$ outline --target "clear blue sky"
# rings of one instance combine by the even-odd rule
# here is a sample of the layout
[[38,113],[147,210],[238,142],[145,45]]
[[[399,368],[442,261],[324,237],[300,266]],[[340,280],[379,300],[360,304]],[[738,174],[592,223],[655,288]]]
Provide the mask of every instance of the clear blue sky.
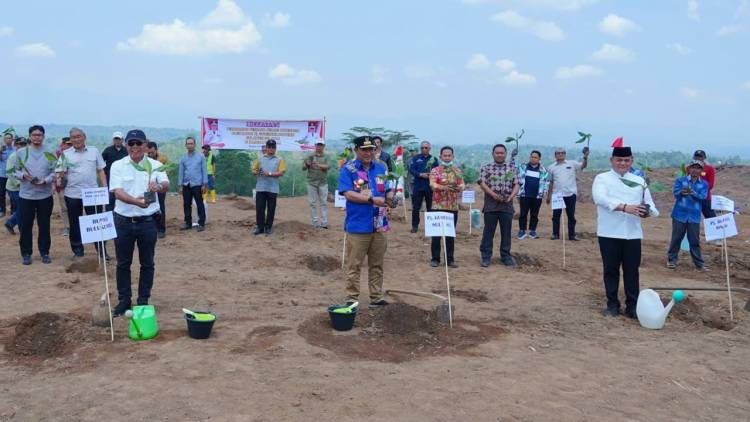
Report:
[[750,6],[748,0],[630,0],[449,0],[317,1],[177,0],[110,2],[88,0],[50,1],[4,2],[0,35],[0,80],[5,100],[0,108],[0,121],[198,128],[198,115],[244,118],[327,118],[329,137],[357,124],[407,130],[441,144],[493,142],[525,127],[528,142],[547,144],[571,143],[577,129],[594,133],[594,146],[606,146],[618,134],[635,147],[655,150],[704,148],[750,156]]

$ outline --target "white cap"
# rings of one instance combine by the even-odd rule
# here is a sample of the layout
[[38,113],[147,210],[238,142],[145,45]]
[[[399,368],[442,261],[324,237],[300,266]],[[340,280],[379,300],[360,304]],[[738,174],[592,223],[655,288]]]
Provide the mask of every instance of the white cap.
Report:
[[123,139],[123,135],[122,132],[118,131],[115,131],[112,136],[112,139],[118,138]]
[[325,140],[321,138],[321,139],[316,140],[315,143],[316,145],[319,144],[325,145]]

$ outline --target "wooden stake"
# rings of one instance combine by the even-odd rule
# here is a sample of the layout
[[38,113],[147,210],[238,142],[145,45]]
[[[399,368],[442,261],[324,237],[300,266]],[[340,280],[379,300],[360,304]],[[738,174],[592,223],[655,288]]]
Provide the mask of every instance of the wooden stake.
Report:
[[[450,327],[452,328],[452,313],[451,296],[449,276],[448,267],[446,238],[443,234],[442,240],[444,255],[445,273],[446,277],[447,291],[448,304],[449,322]],[[443,229],[444,232],[444,226]]]
[[345,267],[345,260],[346,248],[347,234],[345,231],[344,234],[343,248],[342,255],[342,263],[341,265],[342,271]]
[[109,321],[110,322],[111,342],[114,342],[114,334],[112,313],[108,283],[108,277],[107,266],[105,257],[104,244],[103,239],[100,243],[100,251],[99,255],[103,264],[105,280],[105,289],[107,301]]
[[472,230],[472,215],[471,213],[472,209],[472,205],[473,204],[469,203],[469,236],[471,236]]
[[731,291],[730,280],[729,266],[728,259],[728,250],[727,245],[726,238],[725,236],[722,240],[724,254],[724,258],[726,273],[726,278],[727,288],[729,303],[730,316],[730,320],[733,321],[733,304]]
[[562,219],[562,223],[560,229],[561,236],[562,240],[563,252],[563,259],[562,268],[565,269],[566,267],[566,256],[565,235],[566,231],[567,233],[566,219],[565,212],[561,212],[563,218]]

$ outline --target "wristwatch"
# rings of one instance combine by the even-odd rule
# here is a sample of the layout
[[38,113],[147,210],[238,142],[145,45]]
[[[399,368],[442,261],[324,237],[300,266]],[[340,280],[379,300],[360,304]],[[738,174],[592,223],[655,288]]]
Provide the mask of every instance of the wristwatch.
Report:
[[373,204],[374,200],[373,202],[373,195],[371,191],[367,199],[368,203]]

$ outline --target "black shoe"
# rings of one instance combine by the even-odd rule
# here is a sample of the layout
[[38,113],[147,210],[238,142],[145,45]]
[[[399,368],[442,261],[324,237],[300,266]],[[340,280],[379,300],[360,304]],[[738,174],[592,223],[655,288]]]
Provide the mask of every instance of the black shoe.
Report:
[[22,256],[22,264],[25,265],[31,265],[32,261],[32,259],[30,255],[26,255]]
[[82,251],[74,251],[74,258],[79,258],[84,256],[84,252]]
[[516,261],[512,258],[507,258],[502,260],[501,259],[501,263],[505,266],[510,267],[516,267],[517,265]]
[[190,224],[184,223],[186,224],[181,225],[179,229],[182,230],[188,230],[192,229],[192,224]]
[[418,227],[412,227],[410,232],[413,233],[417,233],[418,231]]
[[551,238],[551,240],[558,240],[561,238],[557,235],[552,235]]
[[15,235],[15,232],[13,226],[6,222],[4,225],[8,233],[12,235]]
[[571,236],[569,236],[568,240],[573,241],[578,241],[581,239],[575,235]]
[[105,259],[107,262],[111,261],[111,256],[107,253],[105,251]]
[[376,309],[381,308],[388,305],[389,304],[386,300],[382,299],[380,300],[375,302],[371,302],[368,306],[368,309]]
[[606,317],[616,317],[620,314],[619,308],[612,308],[608,307],[602,311],[602,315]]
[[52,262],[50,256],[47,254],[41,256],[41,260],[43,264],[49,264]]
[[148,305],[148,298],[138,298],[136,304],[139,306],[143,306]]
[[166,234],[165,232],[161,232],[161,231],[157,233],[157,237],[158,239],[162,239],[165,238]]
[[254,235],[259,235],[264,233],[264,229],[261,227],[256,226],[252,233]]
[[454,262],[456,261],[450,261],[452,262],[448,262],[448,267],[453,268],[458,268],[458,265]]
[[430,264],[432,268],[433,267],[438,267],[440,263],[440,261],[438,260],[432,259]]
[[197,232],[203,232],[205,229],[206,228],[202,225],[199,225],[197,228]]
[[637,319],[637,315],[635,310],[631,309],[626,309],[624,312],[624,316],[631,319]]
[[124,302],[125,301],[120,301],[117,305],[112,311],[112,315],[113,317],[117,317],[122,316],[125,312],[131,308],[131,304],[130,301]]
[[482,259],[480,265],[485,268],[490,266],[490,259]]
[[325,225],[318,226],[322,229],[328,229],[330,228],[326,225]]
[[266,236],[270,236],[272,233],[273,232],[272,227],[271,228],[270,226],[265,229],[265,234]]

